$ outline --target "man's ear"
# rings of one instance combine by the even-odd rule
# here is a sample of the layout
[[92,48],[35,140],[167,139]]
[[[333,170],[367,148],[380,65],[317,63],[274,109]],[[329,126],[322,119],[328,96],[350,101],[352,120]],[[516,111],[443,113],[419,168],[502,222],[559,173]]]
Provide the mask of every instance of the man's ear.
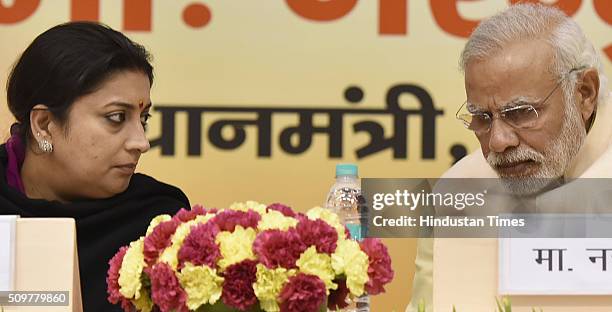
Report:
[[589,120],[595,112],[597,108],[599,91],[599,78],[598,71],[593,68],[585,70],[582,76],[582,79],[577,82],[577,95],[579,96],[578,109],[581,114],[582,118],[584,124],[588,124]]
[[35,140],[37,142],[40,144],[41,140],[45,139],[50,142],[52,142],[52,137],[51,132],[49,129],[50,125],[52,122],[52,115],[47,106],[42,104],[38,104],[33,107],[30,113],[30,127]]

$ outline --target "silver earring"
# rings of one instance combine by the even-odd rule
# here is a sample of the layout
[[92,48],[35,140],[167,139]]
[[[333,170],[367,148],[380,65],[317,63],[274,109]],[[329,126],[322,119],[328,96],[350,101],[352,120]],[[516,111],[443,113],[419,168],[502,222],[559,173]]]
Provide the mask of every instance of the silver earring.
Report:
[[43,140],[39,142],[39,146],[41,150],[45,153],[51,153],[53,150],[53,145],[46,139],[41,139]]

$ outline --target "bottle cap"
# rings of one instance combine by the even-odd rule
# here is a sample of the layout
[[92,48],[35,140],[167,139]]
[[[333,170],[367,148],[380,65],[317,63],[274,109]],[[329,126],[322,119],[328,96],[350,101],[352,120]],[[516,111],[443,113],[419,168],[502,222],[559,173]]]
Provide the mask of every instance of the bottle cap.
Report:
[[342,176],[358,176],[358,169],[357,165],[353,164],[337,164],[336,167],[336,175],[337,177]]

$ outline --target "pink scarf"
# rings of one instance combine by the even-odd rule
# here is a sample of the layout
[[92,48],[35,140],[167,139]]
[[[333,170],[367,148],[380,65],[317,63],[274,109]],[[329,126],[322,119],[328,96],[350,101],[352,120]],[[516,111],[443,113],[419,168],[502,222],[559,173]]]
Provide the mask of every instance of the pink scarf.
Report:
[[19,191],[23,194],[25,194],[25,190],[20,174],[20,170],[23,164],[25,157],[25,147],[18,133],[16,130],[19,124],[14,124],[11,128],[11,136],[6,143],[6,148],[8,156],[8,161],[6,171],[6,176],[9,186]]

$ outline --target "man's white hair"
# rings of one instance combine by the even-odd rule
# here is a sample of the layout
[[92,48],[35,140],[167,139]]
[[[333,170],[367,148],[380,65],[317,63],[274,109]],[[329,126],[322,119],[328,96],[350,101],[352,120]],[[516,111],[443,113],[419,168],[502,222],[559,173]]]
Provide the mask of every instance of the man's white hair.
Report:
[[[550,71],[557,79],[561,79],[573,69],[594,68],[598,70],[600,83],[599,90],[598,105],[605,103],[608,97],[607,80],[601,60],[593,45],[586,37],[577,23],[566,15],[559,9],[541,4],[522,3],[513,6],[489,18],[482,21],[472,34],[465,46],[460,59],[460,67],[463,72],[471,61],[483,59],[500,51],[509,43],[522,40],[537,39],[546,40],[554,50],[554,58]],[[577,79],[576,75],[572,75],[562,83],[565,99],[572,99],[574,92],[574,87]]]

